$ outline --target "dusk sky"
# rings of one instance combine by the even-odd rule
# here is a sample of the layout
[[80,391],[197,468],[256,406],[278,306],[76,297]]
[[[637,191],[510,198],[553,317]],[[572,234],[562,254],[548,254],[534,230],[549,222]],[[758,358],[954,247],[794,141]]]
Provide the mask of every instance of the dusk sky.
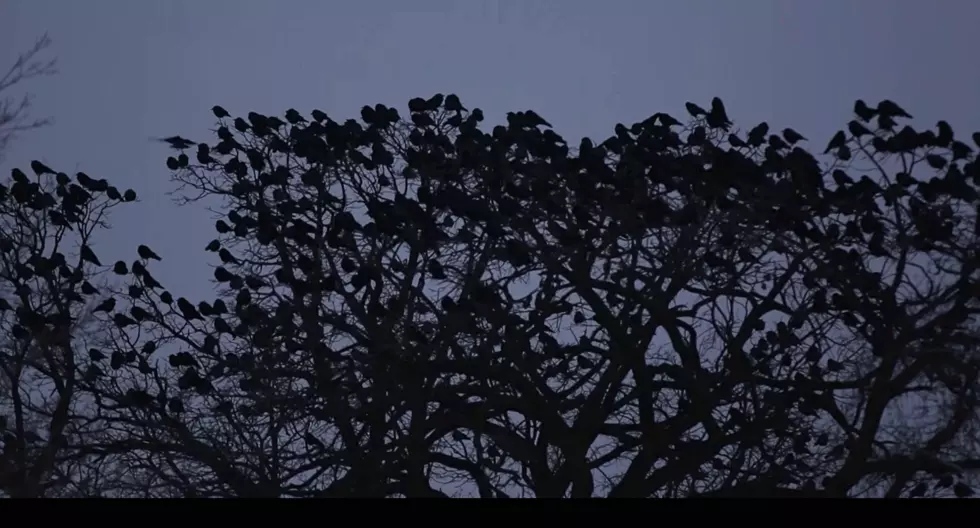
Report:
[[177,207],[167,193],[176,189],[164,164],[170,150],[149,138],[176,135],[213,143],[211,106],[221,105],[235,115],[321,109],[338,121],[357,116],[363,104],[397,106],[404,116],[408,99],[455,92],[468,108],[483,108],[488,131],[507,112],[534,109],[574,146],[583,135],[604,140],[619,121],[630,125],[662,110],[686,120],[685,101],[707,106],[714,95],[723,98],[729,114],[743,130],[766,120],[775,131],[790,126],[810,139],[813,150],[822,151],[827,139],[850,119],[854,99],[894,100],[915,116],[914,126],[924,129],[945,118],[963,136],[980,129],[980,75],[976,50],[980,49],[980,4],[963,0],[610,0],[589,2],[582,0],[276,0],[0,0],[0,69],[4,70],[44,32],[54,43],[42,58],[57,58],[60,73],[20,87],[35,94],[34,117],[53,117],[54,125],[29,133],[11,145],[0,165],[4,174],[37,158],[59,171],[85,173],[139,193],[140,203],[121,207],[112,219],[113,229],[99,237],[97,250],[104,262],[136,259],[136,246],[144,242],[165,258],[152,272],[173,294],[199,300],[210,297],[210,256],[203,249],[214,236],[214,214],[199,205]]
[[340,120],[356,116],[361,105],[380,103],[404,107],[410,97],[456,92],[467,106],[483,108],[491,123],[510,110],[535,109],[572,142],[584,135],[606,138],[617,122],[633,123],[661,110],[684,117],[684,101],[706,104],[716,95],[723,98],[733,118],[745,129],[763,119],[778,127],[793,126],[820,146],[848,119],[853,99],[893,99],[906,107],[924,127],[946,118],[963,133],[980,129],[980,70],[976,66],[980,5],[956,0],[685,1],[631,0],[584,1],[372,0],[176,0],[135,2],[123,0],[0,0],[0,64],[6,67],[44,31],[55,41],[48,55],[59,58],[60,75],[33,82],[37,116],[52,116],[56,123],[13,144],[0,171],[38,159],[67,172],[79,170],[138,191],[142,202],[115,215],[111,237],[101,236],[99,251],[106,259],[133,258],[136,244],[147,242],[167,260],[155,273],[176,293],[196,295],[190,288],[206,288],[209,277],[203,248],[214,235],[211,214],[200,207],[176,208],[165,193],[174,189],[164,163],[168,149],[148,138],[178,134],[210,142],[211,106],[219,103],[235,114],[321,109]]

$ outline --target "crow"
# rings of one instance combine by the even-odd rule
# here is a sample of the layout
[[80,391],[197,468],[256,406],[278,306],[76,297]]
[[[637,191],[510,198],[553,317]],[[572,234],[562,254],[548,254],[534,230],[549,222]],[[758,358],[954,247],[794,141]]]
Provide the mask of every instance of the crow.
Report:
[[189,148],[197,144],[192,141],[182,137],[178,136],[174,136],[166,138],[151,138],[151,139],[167,143],[170,147],[176,150],[184,150]]

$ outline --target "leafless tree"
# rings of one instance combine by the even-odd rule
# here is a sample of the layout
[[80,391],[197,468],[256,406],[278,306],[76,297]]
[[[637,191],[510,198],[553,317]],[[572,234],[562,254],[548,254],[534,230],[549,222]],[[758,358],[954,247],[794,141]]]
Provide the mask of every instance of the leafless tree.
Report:
[[77,489],[86,483],[91,465],[79,449],[86,441],[96,438],[97,415],[92,400],[79,390],[79,383],[92,374],[87,350],[98,345],[104,323],[92,317],[108,280],[88,259],[94,233],[107,228],[108,214],[122,200],[96,195],[69,181],[66,174],[55,175],[44,164],[33,162],[34,179],[16,168],[7,185],[0,184],[0,363],[0,431],[4,448],[0,457],[0,491],[14,497],[78,496]]
[[[482,111],[466,109],[454,94],[409,100],[407,118],[385,105],[362,108],[360,120],[335,121],[322,112],[235,116],[215,106],[217,140],[207,143],[168,137],[175,152],[166,161],[190,202],[207,197],[222,199],[208,251],[216,255],[216,292],[194,299],[172,295],[151,273],[162,257],[142,244],[134,261],[100,262],[94,252],[81,252],[88,273],[108,272],[124,280],[89,289],[67,268],[74,307],[91,307],[100,332],[85,358],[72,346],[53,347],[77,359],[72,383],[98,413],[75,412],[76,431],[52,473],[69,477],[56,494],[144,497],[404,497],[473,495],[482,497],[897,496],[970,496],[980,468],[978,445],[980,254],[978,132],[969,146],[943,121],[932,131],[903,125],[910,116],[893,101],[854,105],[855,116],[821,153],[807,152],[805,138],[789,128],[773,134],[766,123],[735,131],[719,98],[707,109],[688,103],[689,124],[662,113],[573,148],[534,112],[516,112],[490,131],[481,131]],[[9,332],[24,345],[41,344],[14,359],[49,356],[50,331],[22,296]],[[20,176],[5,201],[13,211],[43,211],[53,222],[64,210]],[[104,181],[55,175],[55,197],[128,199]],[[51,258],[27,264],[34,275],[49,274]],[[20,480],[21,486],[36,495],[36,480]]]
[[664,113],[616,131],[600,145],[585,139],[575,152],[534,112],[513,113],[490,133],[478,130],[483,112],[466,110],[454,95],[410,100],[408,119],[386,106],[364,107],[360,120],[335,121],[322,113],[234,117],[215,107],[218,139],[209,145],[171,137],[176,153],[166,161],[192,200],[209,196],[225,200],[208,251],[218,254],[217,295],[201,300],[172,297],[151,275],[152,253],[133,265],[131,287],[118,290],[109,373],[88,388],[103,400],[102,417],[113,425],[102,452],[126,458],[132,495],[242,497],[394,496],[677,497],[700,495],[912,496],[972,494],[979,363],[972,352],[980,339],[969,323],[977,312],[975,210],[980,172],[970,147],[946,131],[919,131],[896,124],[907,114],[888,100],[871,109],[858,105],[846,132],[835,135],[822,162],[792,129],[770,135],[767,123],[734,134],[720,99],[708,110],[688,105],[693,121],[686,127]]
[[45,59],[40,56],[50,47],[52,42],[48,35],[44,33],[28,51],[20,54],[14,63],[0,79],[0,160],[12,141],[22,133],[51,124],[51,118],[37,118],[32,116],[33,96],[29,91],[18,95],[14,92],[36,78],[57,74],[56,59]]

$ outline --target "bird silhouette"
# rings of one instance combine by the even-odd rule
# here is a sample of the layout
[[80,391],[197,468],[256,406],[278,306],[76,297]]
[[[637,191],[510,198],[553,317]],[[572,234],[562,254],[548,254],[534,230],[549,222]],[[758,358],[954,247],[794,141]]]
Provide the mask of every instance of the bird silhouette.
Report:
[[285,114],[286,119],[289,123],[294,125],[306,122],[306,120],[297,110],[290,108]]
[[877,112],[880,116],[884,116],[892,118],[897,117],[901,117],[909,119],[913,117],[902,108],[894,102],[886,99],[880,102],[877,108]]
[[721,99],[717,97],[713,97],[711,104],[711,109],[706,116],[706,123],[712,128],[728,130],[732,123],[729,119],[724,105]]
[[746,142],[733,133],[728,136],[728,141],[731,146],[735,148],[741,148],[747,146]]
[[847,141],[846,134],[842,131],[838,131],[832,137],[823,153],[826,154],[833,150],[837,149],[846,145]]
[[172,148],[176,150],[185,150],[195,145],[196,143],[180,136],[173,136],[165,138],[150,138],[153,140],[167,143]]
[[449,111],[456,112],[461,112],[465,110],[458,96],[454,94],[448,94],[445,98],[444,105],[445,109]]
[[848,130],[854,137],[859,138],[872,133],[868,128],[856,120],[853,120],[848,123]]
[[182,297],[177,300],[177,305],[182,314],[187,320],[202,319],[196,308],[185,298]]
[[30,164],[31,168],[36,175],[40,176],[46,174],[55,174],[55,171],[46,165],[37,160],[33,160]]
[[800,141],[806,140],[806,138],[794,130],[790,128],[785,128],[783,131],[783,137],[790,145],[794,145]]
[[937,122],[938,132],[936,136],[936,143],[938,146],[947,147],[953,142],[954,136],[953,130],[949,123],[943,120]]
[[686,102],[685,107],[688,112],[691,116],[696,118],[707,114],[707,111],[703,108],[696,104],[691,102]]
[[763,122],[750,129],[747,134],[746,141],[750,146],[757,147],[763,144],[769,131],[769,125],[765,122]]
[[116,304],[116,300],[113,298],[108,298],[103,301],[96,306],[94,310],[96,312],[101,312],[106,313],[110,312],[115,309]]
[[672,116],[668,114],[664,113],[658,113],[654,115],[654,116],[660,124],[660,125],[668,128],[681,125],[681,122]]
[[867,106],[866,102],[860,99],[855,102],[854,107],[854,112],[863,122],[868,122],[872,119],[877,115],[878,111]]
[[162,259],[146,245],[138,245],[137,251],[140,257],[145,260],[154,260],[161,261]]
[[82,245],[80,251],[80,256],[82,261],[88,262],[97,266],[102,266],[100,261],[92,249],[86,245]]

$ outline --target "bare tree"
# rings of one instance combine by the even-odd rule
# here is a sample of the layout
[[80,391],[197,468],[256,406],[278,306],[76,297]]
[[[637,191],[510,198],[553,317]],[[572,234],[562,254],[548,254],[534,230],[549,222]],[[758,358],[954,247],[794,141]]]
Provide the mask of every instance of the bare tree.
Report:
[[92,254],[92,236],[107,227],[107,218],[112,208],[134,194],[123,194],[80,173],[78,180],[89,185],[72,183],[66,174],[58,174],[37,161],[32,162],[33,178],[15,168],[7,186],[0,182],[0,433],[3,442],[0,457],[0,491],[14,497],[72,496],[90,474],[79,446],[97,437],[94,402],[79,390],[78,384],[92,374],[88,349],[98,345],[104,323],[92,317],[102,299],[107,277],[92,266],[99,262]]
[[[87,273],[111,272],[126,281],[88,289],[80,281],[58,289],[80,309],[97,301],[98,340],[85,356],[65,344],[53,348],[77,359],[73,384],[97,413],[75,412],[77,425],[51,475],[70,475],[71,494],[143,497],[406,497],[475,495],[481,497],[896,496],[970,496],[977,481],[980,369],[975,319],[980,312],[980,224],[975,207],[980,194],[979,132],[968,146],[942,121],[935,130],[914,130],[896,103],[855,104],[855,117],[816,155],[792,128],[773,134],[766,123],[735,131],[720,98],[707,109],[688,103],[689,124],[662,113],[573,148],[533,111],[515,112],[491,131],[480,130],[483,111],[466,109],[454,94],[410,99],[408,117],[385,105],[363,107],[359,120],[335,121],[321,111],[235,117],[215,106],[217,140],[206,144],[172,136],[167,164],[191,201],[209,196],[223,199],[207,251],[216,255],[216,291],[201,300],[175,296],[151,274],[161,256],[142,244],[134,261],[100,262],[94,251],[79,252]],[[21,298],[6,322],[18,343],[42,345],[13,359],[43,357],[52,314]],[[6,202],[14,212],[43,210],[53,222],[65,210],[19,175]],[[78,175],[78,185],[56,175],[58,197],[120,196],[107,182]],[[30,275],[50,274],[51,256],[28,263]],[[37,494],[36,480],[20,480],[30,493]]]
[[897,124],[908,115],[891,101],[855,107],[856,119],[832,139],[822,163],[793,129],[772,135],[765,123],[734,134],[720,98],[707,110],[689,103],[689,126],[664,113],[625,127],[600,143],[584,140],[575,151],[535,112],[508,113],[506,125],[482,132],[482,111],[464,109],[457,96],[411,99],[408,118],[383,105],[362,108],[361,120],[334,121],[323,113],[233,117],[217,106],[217,142],[198,144],[175,136],[167,165],[195,199],[211,195],[226,200],[207,250],[218,255],[216,296],[201,300],[173,297],[149,273],[156,254],[142,247],[139,261],[118,267],[133,283],[117,292],[107,375],[85,386],[103,402],[100,415],[114,431],[99,448],[132,469],[119,493],[135,496],[281,497],[478,495],[483,497],[863,496],[971,495],[980,458],[975,443],[980,338],[969,322],[977,313],[976,248],[980,240],[974,207],[980,175],[971,147],[955,139],[945,123],[935,133]]
[[39,56],[50,46],[52,41],[47,34],[43,34],[29,50],[19,55],[14,63],[0,79],[0,161],[8,145],[21,133],[42,127],[51,123],[50,118],[34,118],[31,114],[33,97],[29,92],[19,95],[11,93],[19,87],[35,78],[57,74],[56,59],[45,60]]

